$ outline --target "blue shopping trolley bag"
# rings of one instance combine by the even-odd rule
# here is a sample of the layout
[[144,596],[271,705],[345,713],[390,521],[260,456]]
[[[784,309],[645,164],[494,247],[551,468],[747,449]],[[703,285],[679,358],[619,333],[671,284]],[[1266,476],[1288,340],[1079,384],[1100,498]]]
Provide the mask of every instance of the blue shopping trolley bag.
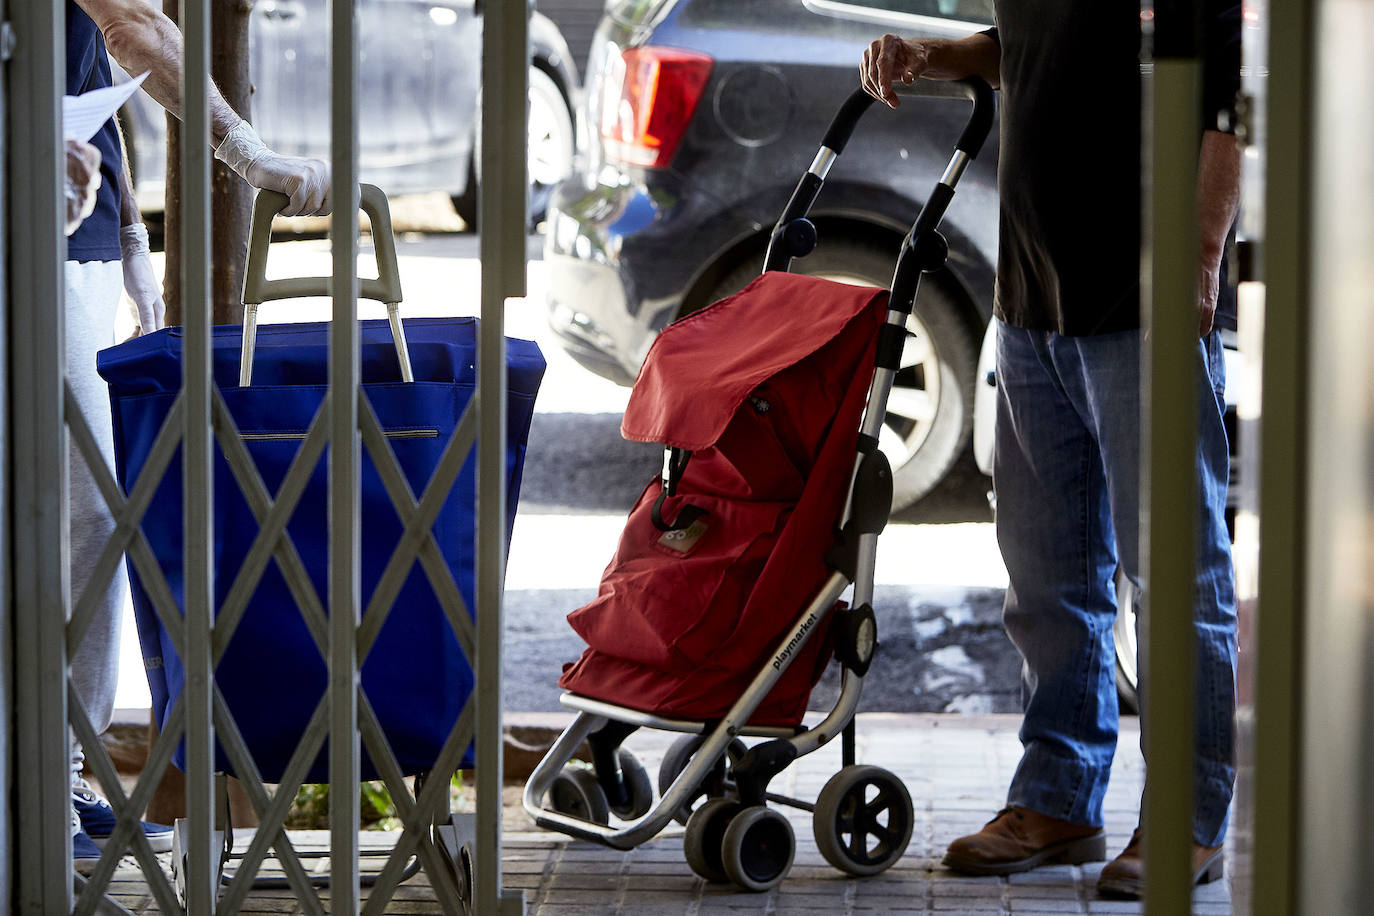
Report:
[[[217,683],[265,782],[278,782],[326,689],[326,665],[274,557],[267,566],[214,674]],[[362,687],[405,774],[431,769],[473,687],[473,676],[431,582],[417,560],[413,565],[361,669]],[[474,392],[478,323],[473,318],[422,318],[403,322],[415,381],[402,381],[398,351],[386,320],[360,322],[362,397],[374,412],[410,488],[419,499]],[[213,374],[234,426],[274,499],[327,393],[328,324],[265,325],[257,330],[251,387],[239,385],[242,328],[232,325],[213,328]],[[127,494],[134,487],[181,386],[182,332],[172,327],[99,353],[98,370],[111,387],[117,480]],[[259,531],[259,525],[220,449],[214,451],[213,547],[215,609],[221,607]],[[546,363],[533,341],[507,339],[506,539],[511,536],[533,406]],[[432,526],[437,545],[470,614],[474,613],[476,453],[475,445]],[[361,598],[365,610],[404,527],[366,446],[361,471]],[[142,528],[180,609],[184,611],[182,456],[178,448],[142,521]],[[161,726],[183,689],[186,672],[140,578],[131,568],[133,603],[155,713]],[[329,553],[327,448],[315,467],[286,529],[322,605],[326,607]],[[312,764],[306,782],[328,781],[325,751]],[[363,754],[363,779],[377,778],[376,766]],[[235,772],[220,746],[216,767]],[[184,745],[173,760],[184,769]],[[461,765],[473,765],[470,747]]]

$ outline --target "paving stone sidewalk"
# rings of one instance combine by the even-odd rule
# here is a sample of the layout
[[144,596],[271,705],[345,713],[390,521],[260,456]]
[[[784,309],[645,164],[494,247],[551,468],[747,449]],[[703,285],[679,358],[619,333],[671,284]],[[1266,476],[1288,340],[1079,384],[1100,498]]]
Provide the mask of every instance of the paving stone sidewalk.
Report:
[[[518,804],[518,789],[509,789],[503,864],[505,886],[524,890],[529,916],[705,916],[748,913],[769,916],[829,914],[1140,914],[1138,903],[1098,899],[1094,885],[1101,865],[1048,867],[1005,879],[959,877],[938,864],[948,841],[979,828],[1000,806],[1019,755],[1018,716],[876,715],[860,716],[858,760],[892,769],[907,784],[914,801],[915,829],[906,857],[882,875],[861,879],[846,878],[826,864],[815,845],[809,813],[786,810],[797,837],[796,861],[788,878],[772,893],[754,894],[704,882],[693,875],[682,857],[682,827],[673,826],[653,841],[627,853],[537,830]],[[1135,826],[1143,773],[1137,719],[1125,719],[1106,804],[1109,855],[1117,854]],[[774,782],[773,790],[812,800],[841,761],[837,744],[801,760]],[[400,888],[386,913],[438,913],[442,911],[421,874]],[[1226,881],[1197,890],[1193,910],[1199,916],[1220,916],[1232,912]],[[641,732],[628,742],[653,774],[673,735]],[[244,913],[299,912],[286,891],[265,891],[253,893]],[[158,911],[137,885],[138,873],[125,871],[115,892],[135,913]]]

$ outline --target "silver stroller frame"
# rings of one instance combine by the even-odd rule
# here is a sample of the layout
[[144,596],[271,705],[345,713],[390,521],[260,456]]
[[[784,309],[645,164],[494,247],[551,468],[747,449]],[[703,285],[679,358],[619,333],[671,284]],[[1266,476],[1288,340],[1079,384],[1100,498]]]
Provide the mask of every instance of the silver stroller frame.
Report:
[[[878,640],[872,602],[877,539],[890,513],[893,475],[877,444],[922,273],[940,270],[947,260],[947,243],[937,230],[958,182],[990,132],[995,106],[993,91],[982,79],[942,82],[921,79],[911,86],[894,85],[904,94],[969,100],[974,108],[954,154],[902,244],[895,269],[886,322],[880,332],[874,373],[858,441],[858,452],[840,534],[826,559],[833,573],[776,646],[772,656],[723,718],[713,721],[671,719],[565,692],[559,701],[579,713],[542,760],[525,785],[522,805],[540,826],[625,851],[654,837],[675,818],[682,819],[704,789],[710,800],[686,817],[685,852],[693,871],[707,880],[729,880],[748,890],[763,891],[778,885],[790,868],[795,844],[790,824],[766,801],[812,811],[819,850],[836,868],[854,875],[877,874],[902,857],[914,824],[910,796],[898,777],[877,767],[855,765],[854,715]],[[842,667],[840,695],[831,711],[813,728],[752,727],[747,723],[823,619],[835,612],[835,655]],[[808,172],[803,176],[772,233],[763,270],[788,270],[792,259],[812,252],[818,231],[807,216],[829,172],[873,98],[856,89],[837,113]],[[768,793],[768,782],[798,758],[829,743],[841,735],[843,768],[831,778],[815,804]],[[640,727],[683,733],[660,774],[661,796],[655,806],[643,767],[620,744]],[[593,770],[565,768],[585,740],[592,750]],[[854,606],[836,611],[836,602],[852,584]],[[609,825],[608,809],[626,821],[622,826]],[[769,739],[745,749],[740,737]],[[664,484],[668,486],[671,461],[665,456]]]

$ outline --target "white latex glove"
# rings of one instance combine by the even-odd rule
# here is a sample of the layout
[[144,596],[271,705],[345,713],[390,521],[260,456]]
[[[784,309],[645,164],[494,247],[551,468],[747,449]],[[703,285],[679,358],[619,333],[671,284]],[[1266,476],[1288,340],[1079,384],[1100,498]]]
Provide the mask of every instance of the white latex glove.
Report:
[[88,143],[76,140],[66,140],[65,145],[65,156],[66,164],[64,186],[65,208],[65,235],[70,236],[93,211],[97,200],[97,192],[102,183],[100,168],[101,156],[98,148]]
[[165,305],[158,280],[151,262],[148,232],[144,224],[135,223],[121,228],[120,235],[124,288],[133,305],[137,327],[133,337],[151,333],[165,327]]
[[246,121],[241,121],[224,138],[215,153],[216,158],[222,161],[255,188],[281,192],[290,198],[290,204],[281,213],[286,216],[311,215],[328,215],[332,210],[330,173],[328,164],[318,159],[284,156],[269,149]]

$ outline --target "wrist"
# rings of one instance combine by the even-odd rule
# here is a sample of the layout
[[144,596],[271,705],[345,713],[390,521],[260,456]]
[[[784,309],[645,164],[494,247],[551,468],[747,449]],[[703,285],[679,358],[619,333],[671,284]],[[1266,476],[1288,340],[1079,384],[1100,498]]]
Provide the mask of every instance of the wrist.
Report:
[[224,135],[215,151],[215,158],[223,162],[231,169],[246,180],[248,171],[256,160],[269,152],[267,148],[254,129],[246,120],[241,120]]
[[146,226],[141,222],[136,222],[120,227],[120,243],[122,256],[126,259],[141,255],[147,255],[151,254],[148,232]]

